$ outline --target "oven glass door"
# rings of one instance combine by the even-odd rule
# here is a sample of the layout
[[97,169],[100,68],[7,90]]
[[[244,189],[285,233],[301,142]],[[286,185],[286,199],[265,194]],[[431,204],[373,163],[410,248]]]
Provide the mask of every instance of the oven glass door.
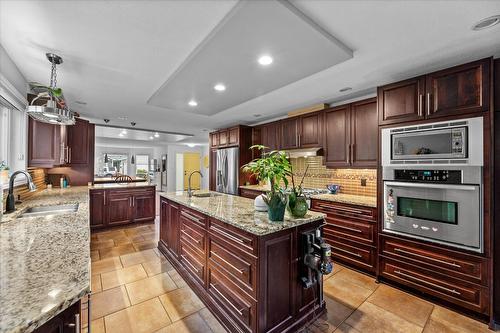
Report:
[[432,130],[409,132],[392,134],[392,160],[398,160],[425,159],[439,159],[462,158],[466,158],[466,130],[464,127],[456,128],[436,130]]
[[436,184],[384,181],[384,202],[385,216],[383,230],[390,232],[404,234],[408,236],[476,251],[482,251],[481,189],[479,185],[458,185]]

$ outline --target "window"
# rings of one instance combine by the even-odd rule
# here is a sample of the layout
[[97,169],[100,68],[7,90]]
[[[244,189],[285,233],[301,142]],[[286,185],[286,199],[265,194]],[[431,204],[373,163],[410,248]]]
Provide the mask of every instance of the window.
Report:
[[147,178],[149,167],[149,156],[147,155],[137,155],[135,156],[136,170],[136,177]]

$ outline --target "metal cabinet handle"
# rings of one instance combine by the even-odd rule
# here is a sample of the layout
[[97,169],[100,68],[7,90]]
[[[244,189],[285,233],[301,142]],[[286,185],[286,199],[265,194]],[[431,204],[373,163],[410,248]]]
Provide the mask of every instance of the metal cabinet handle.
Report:
[[348,227],[336,224],[333,224],[334,227],[336,227],[347,230],[359,233],[362,233],[362,231],[358,229]]
[[235,270],[242,274],[248,270],[245,269],[241,269],[236,267],[232,264],[220,256],[217,252],[212,250],[211,253],[222,261],[227,265],[231,267]]
[[106,204],[106,191],[103,192],[104,198],[104,207]]
[[186,236],[188,238],[194,242],[198,244],[201,244],[201,240],[196,239],[192,236],[188,234],[185,230],[181,230],[182,234]]
[[425,259],[436,262],[449,265],[454,267],[457,268],[461,268],[461,265],[455,264],[457,263],[453,263],[443,260],[437,259],[423,255],[409,251],[404,250],[399,248],[394,248],[395,253],[396,252],[399,252],[405,254],[411,255],[416,257]]
[[243,316],[243,313],[244,309],[239,309],[230,301],[217,289],[216,284],[212,283],[210,283],[210,285],[217,294],[227,303],[241,316]]
[[214,226],[212,226],[212,229],[226,237],[230,239],[238,242],[243,244],[245,243],[244,240],[238,238]]
[[395,270],[394,272],[399,275],[415,281],[421,283],[426,284],[431,286],[445,291],[451,293],[458,295],[460,295],[462,294],[454,289],[450,289],[431,282],[426,281],[414,276],[402,272],[398,270]]
[[423,113],[423,106],[424,102],[423,98],[423,94],[419,94],[419,99],[418,112],[418,116],[421,117],[422,117]]
[[430,115],[431,111],[430,107],[431,97],[431,93],[427,93],[427,106],[426,104],[427,110],[427,115]]
[[187,264],[195,271],[196,271],[197,274],[200,274],[200,270],[193,265],[190,261],[185,255],[181,255],[181,257],[185,260],[186,264]]
[[199,224],[204,224],[200,219],[184,211],[181,211],[181,215],[188,219],[198,223]]
[[75,329],[75,333],[80,333],[81,331],[80,325],[81,327],[80,320],[80,314],[75,314],[75,323],[67,323],[66,326],[72,328],[74,327]]
[[336,247],[332,247],[332,249],[343,252],[348,254],[353,255],[357,257],[362,258],[362,255],[358,254],[360,253],[353,252],[340,248]]
[[72,152],[70,147],[68,147],[68,159],[69,159],[68,163],[71,163]]

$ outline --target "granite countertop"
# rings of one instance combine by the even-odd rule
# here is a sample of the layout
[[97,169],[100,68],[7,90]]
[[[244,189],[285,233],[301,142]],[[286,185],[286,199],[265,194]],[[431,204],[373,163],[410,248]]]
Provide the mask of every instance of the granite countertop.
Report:
[[[65,189],[49,189],[41,191],[28,200],[16,206],[17,212],[3,216],[0,228],[0,333],[31,332],[86,295],[90,292],[90,237],[88,199],[88,187],[72,187]],[[79,203],[78,211],[73,213],[40,217],[17,218],[27,207],[62,204]]]
[[186,192],[161,192],[160,195],[168,199],[234,226],[248,232],[258,236],[265,235],[312,222],[324,219],[325,214],[311,211],[308,211],[304,218],[296,219],[290,216],[286,213],[284,222],[273,222],[268,219],[267,212],[257,212],[254,208],[254,200],[237,196],[222,194],[212,197],[188,197]]
[[259,185],[240,185],[239,188],[251,190],[266,192],[270,190],[269,189],[267,186]]
[[119,188],[132,188],[149,187],[153,187],[157,185],[149,183],[141,182],[132,182],[130,183],[103,183],[95,184],[89,188],[92,189],[100,189]]
[[320,194],[311,196],[311,199],[315,199],[329,201],[363,206],[375,208],[377,207],[377,198],[373,196],[365,196],[346,194],[340,193],[338,194]]

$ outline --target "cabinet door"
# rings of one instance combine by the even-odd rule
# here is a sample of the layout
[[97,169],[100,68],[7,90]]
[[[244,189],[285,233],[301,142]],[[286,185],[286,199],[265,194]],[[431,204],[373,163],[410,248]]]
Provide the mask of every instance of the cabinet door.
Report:
[[81,119],[76,119],[76,123],[72,126],[68,126],[67,131],[67,135],[68,145],[69,153],[68,151],[69,159],[68,164],[72,165],[85,164],[89,164],[89,122]]
[[280,122],[280,132],[281,134],[280,149],[294,149],[299,147],[298,133],[298,118],[293,118],[289,119],[285,119]]
[[128,194],[117,194],[109,193],[108,206],[108,225],[117,225],[130,223],[132,220],[132,195]]
[[213,148],[217,148],[219,145],[219,133],[217,132],[215,132],[210,134],[211,147]]
[[318,147],[322,147],[322,119],[323,113],[317,113],[315,114],[305,115],[300,117],[299,120],[300,124],[299,145],[301,148]]
[[169,247],[168,238],[169,210],[169,204],[167,200],[163,198],[161,198],[160,203],[160,233],[159,235],[160,241],[168,247]]
[[426,109],[427,117],[433,118],[443,116],[488,111],[490,106],[490,98],[491,58],[482,60],[432,73],[426,76]]
[[262,140],[262,145],[268,147],[268,150],[277,150],[280,148],[279,137],[279,124],[278,122],[274,122],[272,123],[266,124],[262,126],[261,130]]
[[378,146],[377,106],[377,102],[376,98],[358,102],[351,104],[351,149],[352,158],[351,160],[352,166],[361,167],[372,167],[377,166]]
[[52,167],[58,164],[59,160],[58,155],[58,147],[59,127],[60,126],[41,122],[34,120],[29,116],[28,129],[28,167]]
[[179,206],[173,203],[169,203],[168,220],[168,227],[167,232],[169,248],[175,256],[179,256],[179,239],[180,235],[179,214]]
[[325,133],[324,137],[325,161],[326,165],[330,167],[345,167],[350,166],[350,105],[337,107],[329,110],[325,113]]
[[144,191],[133,195],[133,200],[132,204],[134,213],[134,222],[138,222],[151,220],[155,219],[155,191]]
[[228,139],[229,141],[228,132],[227,130],[224,130],[219,132],[219,145],[220,147],[224,147],[228,145]]
[[90,224],[91,228],[94,227],[102,227],[106,226],[106,190],[91,190],[90,193]]
[[232,146],[240,144],[239,143],[239,127],[235,127],[228,130],[228,145],[232,145]]
[[425,81],[423,77],[419,77],[408,80],[379,87],[377,95],[378,99],[379,117],[379,124],[383,125],[424,119],[424,115],[423,111],[424,105],[424,92]]

